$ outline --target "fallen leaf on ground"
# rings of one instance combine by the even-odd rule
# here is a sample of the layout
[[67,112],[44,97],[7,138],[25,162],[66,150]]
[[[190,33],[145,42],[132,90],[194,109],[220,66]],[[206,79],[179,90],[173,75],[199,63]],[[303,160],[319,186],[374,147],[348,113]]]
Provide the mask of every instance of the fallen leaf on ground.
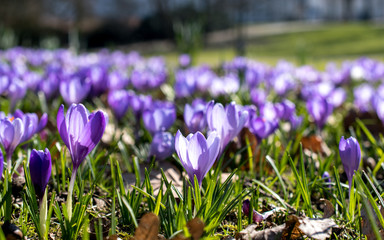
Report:
[[260,231],[257,230],[258,225],[254,224],[250,224],[247,228],[243,230],[238,234],[237,233],[236,239],[241,240],[250,240],[248,239],[255,240],[274,240],[281,239],[283,230],[285,226],[285,224],[281,225],[268,229],[267,229]]
[[325,156],[330,156],[331,152],[329,148],[320,136],[314,135],[310,135],[312,136],[303,137],[301,140],[301,144],[302,142],[303,149],[307,149],[314,153],[321,153],[327,155]]
[[333,215],[335,211],[333,204],[328,200],[326,199],[321,198],[323,199],[320,199],[320,200],[324,205],[324,213],[323,218],[328,218],[332,216],[333,216]]
[[318,219],[304,218],[291,215],[288,219],[286,223],[272,228],[259,231],[256,229],[257,225],[252,224],[238,234],[236,238],[242,240],[266,240],[289,239],[291,240],[300,239],[304,236],[311,238],[320,240],[324,240],[330,237],[332,233],[332,228],[337,226],[333,219],[327,218]]
[[193,220],[188,221],[187,226],[188,230],[191,235],[193,240],[198,240],[203,235],[204,231],[204,227],[205,227],[204,223],[201,219],[197,218],[191,219]]
[[160,225],[160,221],[158,217],[158,216],[151,212],[149,212],[144,215],[141,219],[138,228],[136,229],[134,239],[137,240],[156,240],[157,238]]
[[299,219],[300,225],[299,227],[302,232],[308,237],[320,240],[324,240],[330,237],[332,233],[332,229],[333,227],[337,227],[337,225],[334,220],[329,218],[316,219],[306,218],[302,218],[304,219]]
[[288,215],[288,219],[283,230],[282,237],[281,239],[286,240],[297,239],[302,238],[304,234],[303,233],[300,228],[300,224],[299,219],[298,217],[294,215],[290,215],[289,217]]

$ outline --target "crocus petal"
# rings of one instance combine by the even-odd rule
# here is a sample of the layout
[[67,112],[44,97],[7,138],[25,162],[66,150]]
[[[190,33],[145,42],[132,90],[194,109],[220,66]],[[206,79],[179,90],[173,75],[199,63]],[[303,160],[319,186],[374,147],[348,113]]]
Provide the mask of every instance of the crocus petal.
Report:
[[12,124],[13,124],[14,129],[14,133],[12,143],[12,149],[14,150],[20,142],[23,136],[24,132],[24,126],[21,119],[15,119]]
[[193,169],[197,170],[202,166],[198,166],[201,161],[205,161],[206,153],[210,154],[207,151],[207,146],[206,141],[203,135],[199,132],[196,132],[190,140],[188,146],[188,159],[189,159]]
[[189,141],[181,134],[180,130],[178,130],[175,137],[175,149],[184,168],[186,169],[187,173],[193,170],[188,158],[187,150]]
[[13,140],[14,134],[14,128],[11,122],[7,119],[2,119],[0,125],[0,140],[7,154],[9,153],[9,149]]
[[89,116],[87,109],[81,104],[75,105],[77,104],[72,104],[70,108],[69,108],[65,118],[66,119],[66,123],[69,139],[69,143],[70,145],[79,140],[79,139],[83,132],[83,130],[88,121],[88,114]]
[[208,152],[209,156],[206,158],[209,160],[202,163],[198,163],[202,165],[201,168],[204,169],[203,176],[205,176],[211,168],[215,162],[217,157],[218,157],[220,150],[220,138],[217,134],[216,132],[211,132],[209,135],[207,140],[206,140],[209,153]]
[[66,123],[64,113],[64,105],[61,105],[59,108],[57,115],[57,126],[60,136],[64,142],[68,149],[69,148],[70,148],[68,139],[68,135]]
[[44,113],[41,117],[36,132],[39,132],[43,130],[43,129],[46,125],[48,121],[48,117],[47,113]]
[[92,118],[85,126],[79,139],[78,143],[76,143],[77,157],[77,166],[81,163],[90,152],[94,149],[97,144],[101,139],[105,129],[107,123],[105,117],[104,113],[98,110]]

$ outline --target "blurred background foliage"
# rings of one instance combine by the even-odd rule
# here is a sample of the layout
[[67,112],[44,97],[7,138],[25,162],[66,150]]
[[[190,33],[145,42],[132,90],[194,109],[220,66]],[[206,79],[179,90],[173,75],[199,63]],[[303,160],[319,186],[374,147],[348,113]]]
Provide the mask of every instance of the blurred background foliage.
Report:
[[255,57],[268,62],[283,58],[302,64],[311,61],[327,61],[333,59],[366,55],[380,58],[384,51],[384,0],[240,0],[236,1],[226,0],[59,0],[55,1],[45,0],[1,0],[0,17],[0,48],[4,49],[16,46],[52,48],[69,47],[76,51],[81,51],[104,48],[127,50],[137,50],[146,55],[164,54],[172,61],[181,53],[189,53],[197,63],[204,62],[211,63],[223,61],[236,55],[245,55],[249,57]]

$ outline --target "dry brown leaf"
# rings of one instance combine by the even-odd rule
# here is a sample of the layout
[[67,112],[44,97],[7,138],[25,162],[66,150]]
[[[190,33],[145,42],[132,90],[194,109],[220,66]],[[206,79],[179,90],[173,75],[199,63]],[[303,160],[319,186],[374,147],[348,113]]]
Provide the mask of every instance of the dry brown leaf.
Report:
[[104,240],[122,240],[119,238],[118,237],[115,233],[115,235],[111,235],[104,238]]
[[187,226],[188,230],[191,235],[193,240],[198,240],[203,235],[204,231],[204,227],[205,227],[204,223],[201,219],[197,218],[195,218],[188,221]]
[[300,225],[299,227],[302,232],[308,237],[320,240],[324,240],[330,237],[332,233],[332,229],[333,227],[337,227],[337,225],[333,219],[327,218],[318,219],[304,218],[299,219]]
[[285,226],[285,224],[277,226],[272,228],[259,231],[256,229],[258,225],[254,224],[252,224],[243,230],[238,234],[237,233],[236,239],[241,240],[276,240],[281,239],[282,233]]
[[181,233],[177,234],[174,238],[173,236],[172,240],[188,240],[188,238],[187,238],[182,234]]
[[325,199],[324,200],[323,198],[319,200],[324,204],[324,213],[323,218],[328,218],[332,216],[335,212],[334,206],[333,205],[329,200]]
[[298,217],[294,215],[291,215],[289,216],[282,233],[282,238],[280,239],[287,240],[293,240],[297,239],[302,238],[303,234],[299,227],[300,225],[299,219]]
[[[375,235],[368,217],[368,214],[364,207],[361,210],[361,219],[362,217],[361,224],[361,233],[365,235],[366,235],[368,240],[372,240],[376,239]],[[375,224],[379,227],[379,231],[382,239],[384,239],[384,231],[378,218],[371,206],[372,211],[374,214],[375,220]],[[380,206],[379,205],[380,212],[383,217],[384,217],[384,208],[383,208]]]
[[331,152],[327,145],[326,144],[322,139],[320,136],[314,135],[310,135],[312,136],[302,137],[301,141],[303,148],[309,150],[314,153],[321,153],[327,155],[325,156],[330,156]]
[[160,225],[160,221],[158,217],[158,216],[151,212],[149,212],[144,215],[141,219],[138,228],[136,229],[134,239],[137,240],[156,240],[157,238],[158,233]]
[[237,239],[246,240],[252,239],[253,240],[278,240],[282,239],[291,240],[300,239],[306,236],[310,238],[321,240],[326,240],[324,239],[329,238],[332,232],[332,228],[337,226],[334,220],[328,218],[324,219],[320,219],[300,218],[294,215],[291,215],[285,224],[277,226],[272,228],[260,231],[256,231],[257,225],[252,224],[242,231],[237,235]]

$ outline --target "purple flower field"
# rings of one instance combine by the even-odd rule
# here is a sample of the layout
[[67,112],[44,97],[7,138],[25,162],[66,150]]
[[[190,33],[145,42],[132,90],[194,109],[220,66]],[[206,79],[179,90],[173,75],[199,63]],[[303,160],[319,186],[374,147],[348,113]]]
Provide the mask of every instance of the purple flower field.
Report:
[[378,239],[384,236],[384,201],[382,197],[384,174],[384,62],[364,57],[337,64],[330,62],[321,70],[308,65],[298,66],[283,60],[272,66],[246,57],[237,57],[218,66],[192,65],[191,56],[181,55],[177,66],[171,65],[161,56],[143,57],[138,52],[104,51],[76,54],[64,49],[54,50],[14,48],[0,52],[0,187],[0,220],[2,224],[0,239],[22,238],[36,239],[309,239]]

